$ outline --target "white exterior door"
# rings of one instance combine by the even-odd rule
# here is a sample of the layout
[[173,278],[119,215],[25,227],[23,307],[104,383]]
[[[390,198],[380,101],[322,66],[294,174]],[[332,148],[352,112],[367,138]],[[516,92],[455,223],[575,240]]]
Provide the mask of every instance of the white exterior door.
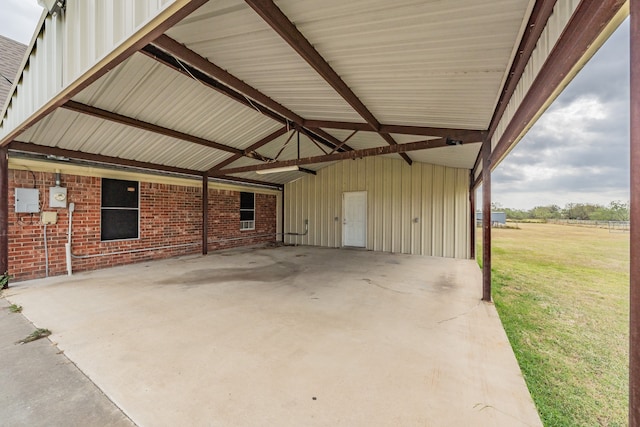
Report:
[[367,194],[365,190],[360,192],[347,192],[343,193],[343,246],[358,247],[365,247],[366,245]]

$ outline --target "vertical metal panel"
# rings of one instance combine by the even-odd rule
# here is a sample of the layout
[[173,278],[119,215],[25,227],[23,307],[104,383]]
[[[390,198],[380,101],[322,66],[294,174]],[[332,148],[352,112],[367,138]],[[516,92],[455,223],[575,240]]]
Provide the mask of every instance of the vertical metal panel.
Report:
[[[330,229],[333,225],[333,218],[330,211],[329,200],[326,196],[322,198],[322,209],[324,217],[322,223],[322,233],[320,246],[329,246],[329,240],[328,238]],[[329,177],[329,173],[325,174],[321,174],[318,176],[322,181],[321,194],[323,194],[326,189],[328,185]]]
[[[455,235],[454,231],[455,229],[455,200],[457,196],[455,192],[455,169],[446,168],[444,175],[444,182],[443,189],[444,193],[443,214],[443,255],[446,257],[454,257]],[[452,188],[454,193],[447,197],[447,192],[451,192]]]
[[373,231],[376,232],[376,228],[381,226],[383,235],[382,247],[381,250],[387,252],[391,251],[391,234],[392,222],[391,201],[390,199],[392,194],[393,188],[392,184],[393,178],[391,174],[393,173],[391,164],[381,159],[381,164],[383,183],[382,192],[380,196],[382,207],[383,207],[382,222],[377,224]]
[[469,185],[469,175],[465,170],[459,169],[456,172],[456,180],[455,189],[456,193],[455,206],[455,221],[454,226],[455,251],[454,258],[471,258],[469,240],[470,236],[469,229],[469,213],[471,209],[468,191],[464,191],[463,187]]
[[19,126],[29,117],[96,64],[164,10],[179,0],[137,0],[133,2],[128,0],[98,1],[71,0],[66,2],[66,12],[55,17],[47,16],[43,23],[17,87],[13,94],[2,129],[0,129],[0,139]]
[[443,240],[444,236],[443,230],[444,220],[444,167],[436,165],[433,166],[432,191],[432,212],[431,210],[432,218],[431,226],[432,232],[431,244],[433,256],[444,256],[443,252],[444,244]]
[[401,171],[402,165],[400,162],[392,162],[392,171],[391,175],[392,181],[392,195],[390,208],[391,214],[391,247],[389,251],[395,253],[401,252],[401,246],[402,230],[401,226],[403,221],[402,214],[402,169]]
[[581,0],[567,0],[557,2],[544,30],[541,35],[537,45],[533,52],[531,57],[502,117],[492,138],[492,147],[494,147],[500,139],[504,132],[537,76],[539,71],[544,64],[573,13]]
[[422,177],[423,165],[417,163],[415,167],[411,167],[411,216],[411,236],[410,253],[415,254],[422,254],[422,232],[425,222],[422,213],[422,208],[421,204],[422,196]]
[[340,162],[335,165],[334,170],[335,174],[331,189],[332,189],[333,201],[332,205],[333,207],[333,216],[339,218],[339,221],[334,221],[335,226],[333,230],[332,241],[332,247],[341,247],[342,231],[342,222],[343,218],[342,207],[342,187],[341,183],[342,179],[342,166],[344,162]]
[[287,236],[285,242],[333,247],[342,247],[342,223],[343,219],[342,202],[343,193],[349,191],[367,191],[367,250],[464,258],[469,257],[469,203],[468,198],[469,176],[468,170],[429,165],[416,162],[410,167],[400,160],[380,157],[339,162],[318,171],[317,176],[307,176],[285,186],[285,205],[287,210],[284,231],[302,232],[305,219],[309,221],[309,234],[303,237]]
[[384,224],[384,204],[381,196],[384,192],[383,190],[385,181],[384,177],[383,162],[384,159],[377,157],[373,159],[373,173],[375,180],[374,196],[375,200],[375,216],[374,221],[370,221],[370,229],[371,235],[375,236],[375,245],[373,249],[377,251],[383,251],[384,239],[384,230],[379,228],[377,224]]
[[431,226],[433,217],[432,213],[433,181],[433,165],[427,164],[422,164],[422,215],[422,234],[421,239],[422,253],[420,254],[429,256],[433,255],[432,239],[433,235]]
[[411,179],[412,175],[411,173],[412,169],[407,163],[401,163],[402,178],[402,198],[401,227],[402,231],[401,242],[401,252],[407,254],[412,253],[411,242],[411,232],[413,224],[411,216],[412,210],[412,204]]

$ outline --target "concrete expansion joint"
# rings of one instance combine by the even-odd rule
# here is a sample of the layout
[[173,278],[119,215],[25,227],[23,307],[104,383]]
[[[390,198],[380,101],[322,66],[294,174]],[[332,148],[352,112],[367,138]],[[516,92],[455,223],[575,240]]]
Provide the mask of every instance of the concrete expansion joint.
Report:
[[483,301],[479,301],[477,304],[470,309],[464,312],[452,317],[438,321],[437,323],[440,324],[454,320],[467,315],[471,313],[473,311],[478,307],[479,307],[482,302]]

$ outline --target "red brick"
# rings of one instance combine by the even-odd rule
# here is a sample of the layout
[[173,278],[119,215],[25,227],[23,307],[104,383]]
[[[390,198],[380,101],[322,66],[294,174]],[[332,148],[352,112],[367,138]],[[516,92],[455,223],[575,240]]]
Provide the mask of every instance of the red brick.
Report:
[[[75,202],[76,206],[73,216],[73,252],[79,255],[87,255],[190,243],[199,244],[194,246],[73,260],[73,271],[82,271],[201,252],[201,195],[200,188],[140,182],[140,238],[133,240],[100,242],[100,194],[101,178],[93,177],[62,175],[62,186],[67,187],[69,202]],[[58,212],[57,224],[47,226],[50,276],[66,274],[65,246],[69,219],[68,210],[48,207],[48,188],[55,185],[54,174],[35,171],[35,181],[30,171],[9,170],[9,273],[14,275],[14,281],[43,277],[45,273],[44,262],[43,227],[39,222],[38,214],[17,214],[13,212],[14,188],[39,188],[41,208]],[[276,208],[275,195],[256,194],[255,230],[240,232],[239,208],[240,192],[211,189],[209,193],[209,222],[208,226],[209,250],[257,244],[275,240]],[[222,240],[238,237],[246,238],[241,240]]]

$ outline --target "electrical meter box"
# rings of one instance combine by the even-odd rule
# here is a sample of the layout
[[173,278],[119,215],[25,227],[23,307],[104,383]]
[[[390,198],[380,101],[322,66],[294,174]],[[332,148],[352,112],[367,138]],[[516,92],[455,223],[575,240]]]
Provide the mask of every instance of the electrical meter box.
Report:
[[39,190],[30,188],[15,188],[15,213],[39,213]]
[[56,187],[50,187],[49,190],[50,199],[49,200],[49,207],[56,208],[67,208],[67,188],[58,186]]
[[41,214],[41,220],[42,224],[56,224],[57,218],[57,212],[53,211],[43,211]]

